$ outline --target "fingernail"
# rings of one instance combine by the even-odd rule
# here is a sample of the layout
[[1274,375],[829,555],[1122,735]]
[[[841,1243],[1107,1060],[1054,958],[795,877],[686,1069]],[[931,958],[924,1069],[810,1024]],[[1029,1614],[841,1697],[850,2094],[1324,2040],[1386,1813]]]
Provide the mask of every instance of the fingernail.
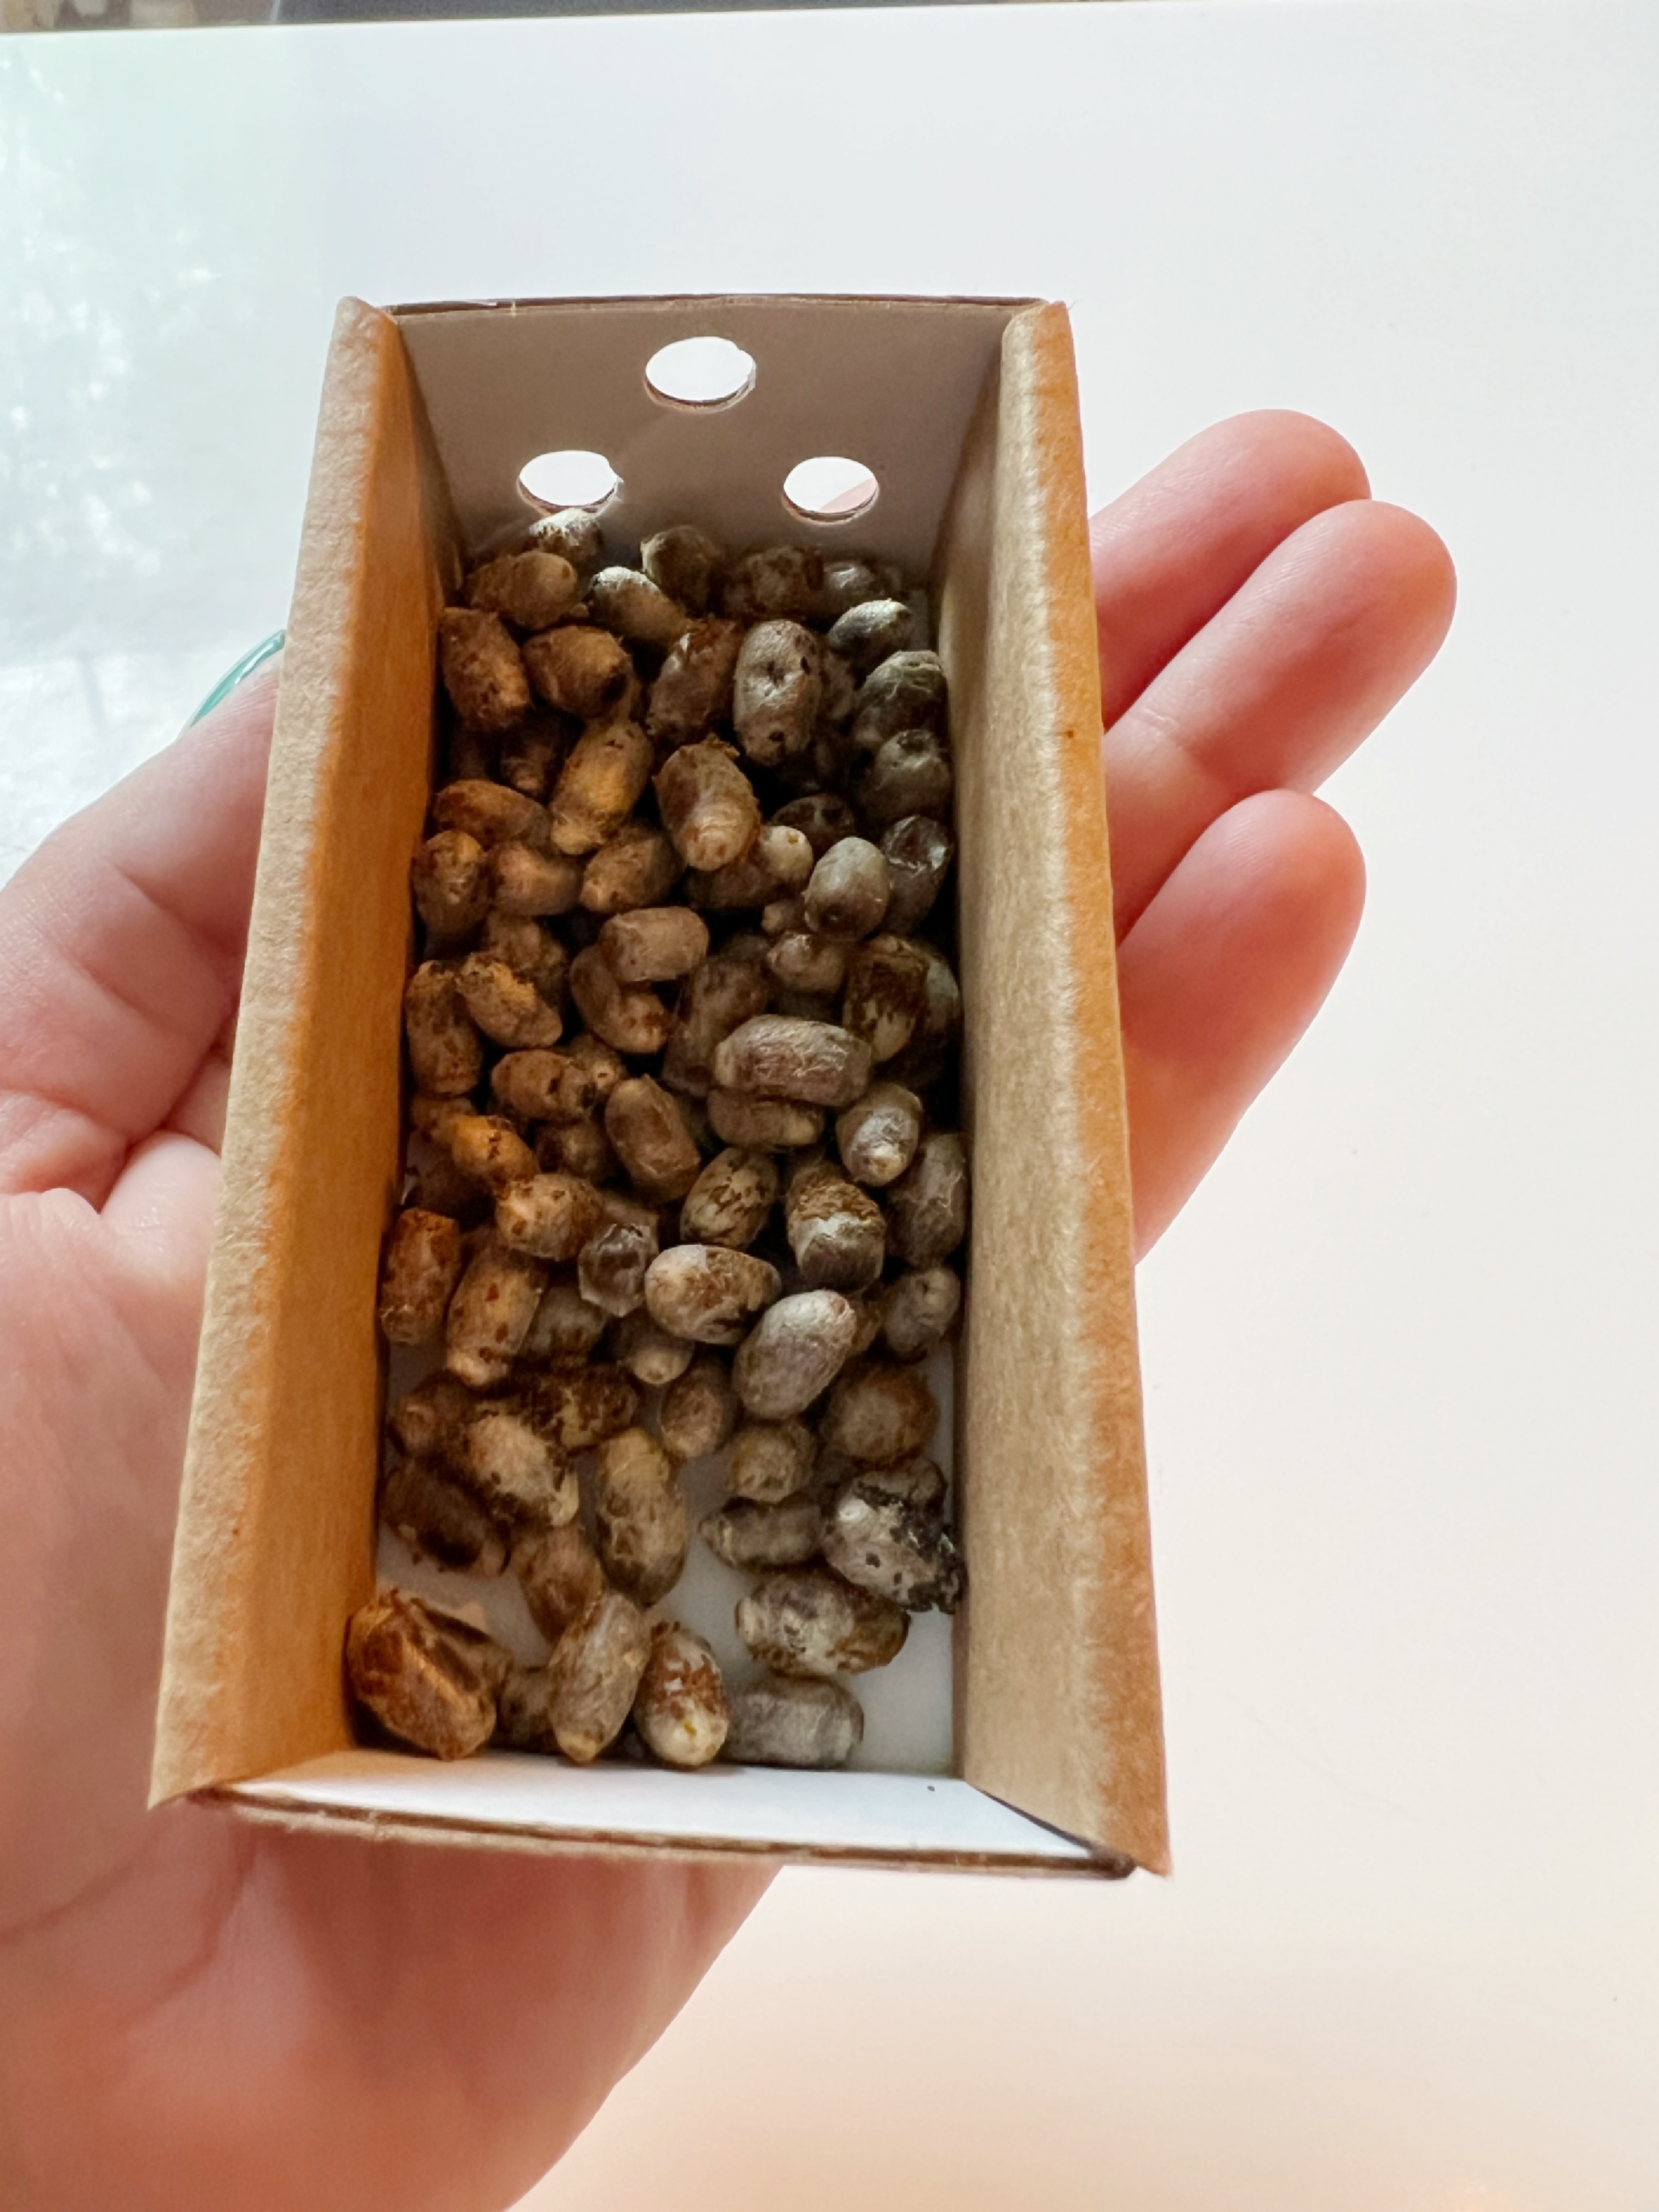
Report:
[[243,657],[218,681],[186,723],[185,727],[192,727],[213,710],[264,662],[282,649],[285,641],[285,630],[280,629],[273,633]]

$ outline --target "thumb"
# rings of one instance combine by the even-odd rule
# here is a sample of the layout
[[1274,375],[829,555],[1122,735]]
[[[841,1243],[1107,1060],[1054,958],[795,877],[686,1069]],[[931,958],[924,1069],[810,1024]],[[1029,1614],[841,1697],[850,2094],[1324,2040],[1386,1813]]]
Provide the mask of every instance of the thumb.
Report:
[[235,1007],[252,897],[276,689],[276,662],[268,662],[204,720],[51,837],[0,896],[0,1193],[68,1188],[101,1206],[132,1151],[185,1106]]

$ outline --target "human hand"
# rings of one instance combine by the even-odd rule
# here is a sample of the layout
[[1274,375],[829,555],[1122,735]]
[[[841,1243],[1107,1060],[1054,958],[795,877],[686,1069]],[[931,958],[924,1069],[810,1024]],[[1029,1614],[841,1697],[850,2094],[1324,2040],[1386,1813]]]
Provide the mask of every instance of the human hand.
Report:
[[[275,684],[269,670],[44,847],[0,899],[0,1330],[9,1378],[0,1411],[0,1498],[11,1533],[10,1602],[0,1627],[0,2198],[11,2212],[498,2212],[544,2171],[678,2009],[764,1887],[757,1869],[550,1861],[278,1834],[188,1806],[144,1810],[170,1540],[215,1198],[227,1060],[253,872]],[[1450,567],[1425,526],[1363,500],[1364,477],[1342,441],[1299,416],[1253,416],[1206,434],[1097,520],[1096,532],[1136,1206],[1143,1248],[1167,1222],[1324,995],[1357,922],[1362,872],[1351,837],[1306,790],[1360,738],[1431,657],[1450,612]]]
[[1456,586],[1449,556],[1429,526],[1404,510],[1371,501],[1360,459],[1335,433],[1305,416],[1261,411],[1202,432],[1094,520],[1091,528],[1102,669],[1104,740],[1137,1243],[1143,1255],[1173,1219],[1320,1006],[1351,948],[1364,899],[1364,866],[1352,832],[1312,792],[1366,737],[1433,659],[1450,623]]

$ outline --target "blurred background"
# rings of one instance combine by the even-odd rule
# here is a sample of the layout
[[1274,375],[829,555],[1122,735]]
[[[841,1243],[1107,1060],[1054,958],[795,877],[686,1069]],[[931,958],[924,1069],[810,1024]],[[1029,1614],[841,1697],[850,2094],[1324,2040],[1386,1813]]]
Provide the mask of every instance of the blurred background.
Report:
[[[0,0],[0,31],[76,31],[116,28],[167,29],[206,26],[574,15],[757,11],[781,4],[794,8],[935,4],[935,0]],[[1079,0],[1079,4],[1115,4],[1117,0]]]

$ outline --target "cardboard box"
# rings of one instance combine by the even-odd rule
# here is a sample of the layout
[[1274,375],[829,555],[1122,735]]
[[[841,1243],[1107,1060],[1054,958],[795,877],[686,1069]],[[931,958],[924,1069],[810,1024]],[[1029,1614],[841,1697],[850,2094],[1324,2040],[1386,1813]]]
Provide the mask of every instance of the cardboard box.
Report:
[[[1064,308],[1036,301],[726,298],[341,308],[326,380],[284,668],[226,1138],[224,1175],[178,1532],[153,1786],[156,1801],[196,1792],[245,1817],[526,1848],[708,1853],[1118,1875],[1168,1865],[1096,653],[1074,368]],[[603,519],[614,555],[672,520],[696,520],[737,548],[795,538],[891,559],[929,579],[937,642],[950,678],[957,761],[966,1108],[975,1176],[968,1313],[954,1395],[958,1512],[972,1588],[953,1636],[954,1725],[937,1771],[800,1773],[717,1766],[694,1774],[491,1753],[453,1765],[356,1747],[342,1672],[344,1623],[375,1586],[374,1498],[386,1373],[374,1317],[378,1249],[399,1187],[399,1000],[410,948],[407,873],[428,800],[434,731],[434,623],[463,557],[529,520],[516,479],[530,455],[570,446],[606,453],[623,480]],[[753,390],[724,410],[664,406],[641,374],[662,343],[704,332],[733,338],[757,363]],[[854,454],[875,470],[881,496],[855,524],[804,523],[782,511],[779,485],[802,457]]]

